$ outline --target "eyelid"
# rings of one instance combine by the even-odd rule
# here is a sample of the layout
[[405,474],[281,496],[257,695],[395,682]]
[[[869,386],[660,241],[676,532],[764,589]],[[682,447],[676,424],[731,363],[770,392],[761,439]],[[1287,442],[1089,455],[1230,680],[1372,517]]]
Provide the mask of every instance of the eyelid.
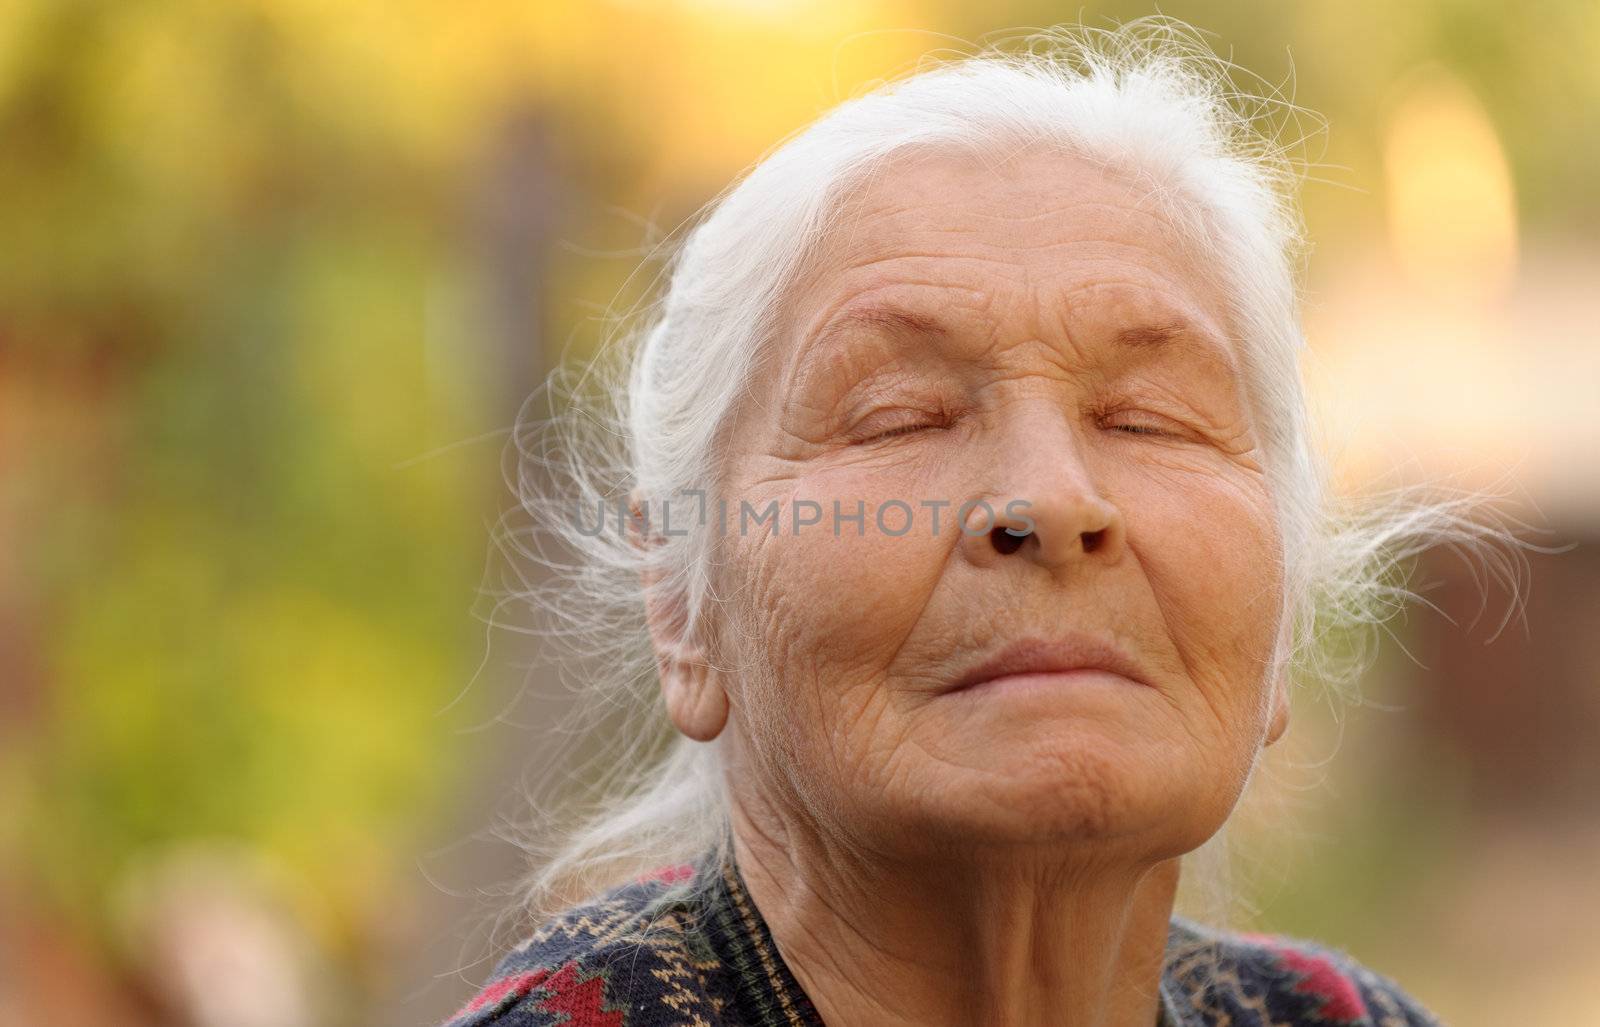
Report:
[[[864,444],[901,434],[907,434],[927,428],[938,428],[947,426],[950,421],[949,413],[909,408],[885,409],[874,410],[859,420],[847,434],[849,441],[855,444]],[[899,414],[895,421],[884,427],[871,427],[864,430],[863,427],[883,415]]]
[[[1170,417],[1151,411],[1130,407],[1120,407],[1097,413],[1097,421],[1104,427],[1134,427],[1148,430],[1133,434],[1145,434],[1163,436],[1181,436],[1189,433],[1181,423]],[[1133,412],[1149,419],[1155,423],[1141,423],[1137,421],[1122,425],[1105,425],[1110,419]]]

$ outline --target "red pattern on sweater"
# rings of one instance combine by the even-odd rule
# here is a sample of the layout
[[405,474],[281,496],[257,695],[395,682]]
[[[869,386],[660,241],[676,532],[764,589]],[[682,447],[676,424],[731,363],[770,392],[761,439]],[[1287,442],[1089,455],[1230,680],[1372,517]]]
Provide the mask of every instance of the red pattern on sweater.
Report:
[[1281,937],[1253,932],[1240,934],[1245,938],[1265,946],[1280,964],[1300,977],[1293,991],[1314,998],[1320,1003],[1318,1015],[1332,1021],[1361,1022],[1370,1014],[1355,982],[1336,967],[1329,959],[1288,946]]
[[457,1013],[455,1018],[461,1018],[489,1007],[513,1003],[538,989],[546,993],[534,1003],[539,1011],[566,1014],[571,1027],[624,1027],[622,1012],[604,1009],[604,978],[600,974],[580,981],[576,960],[568,960],[553,973],[545,968],[513,975],[494,984],[482,991]]

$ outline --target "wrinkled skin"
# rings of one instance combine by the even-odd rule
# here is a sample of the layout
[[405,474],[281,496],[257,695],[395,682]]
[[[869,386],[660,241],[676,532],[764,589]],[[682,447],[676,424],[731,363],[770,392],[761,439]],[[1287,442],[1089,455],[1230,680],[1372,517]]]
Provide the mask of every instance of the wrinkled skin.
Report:
[[[798,973],[842,1022],[871,1022],[850,994],[894,991],[884,980],[845,986],[806,942],[862,933],[823,923],[886,866],[961,877],[964,868],[985,867],[983,908],[1043,910],[1042,889],[1097,889],[1111,921],[1135,908],[1148,936],[1164,925],[1179,856],[1206,841],[1228,817],[1262,748],[1285,730],[1288,696],[1269,670],[1281,625],[1281,563],[1272,500],[1224,290],[1203,253],[1183,241],[1138,180],[1063,155],[1027,150],[1000,164],[952,154],[900,158],[865,187],[787,298],[776,351],[733,414],[717,489],[733,503],[780,503],[780,531],[730,529],[722,536],[716,588],[726,599],[687,647],[659,608],[652,611],[669,711],[684,734],[706,740],[725,732],[739,840],[760,902]],[[1111,641],[1138,662],[1142,680],[1087,678],[1057,688],[952,690],[962,674],[1009,642],[1074,631]],[[981,987],[990,1010],[1025,992],[1017,966],[1039,962],[1039,930],[1027,945],[977,931],[992,942]],[[1013,547],[989,531],[962,532],[954,508],[983,498],[1005,527],[1007,506],[1020,499],[1033,531]],[[1072,1023],[1113,1023],[1133,1000],[1056,982],[1051,993],[1084,1014]],[[1151,939],[1117,936],[1105,982],[1129,966],[1148,976]],[[913,507],[907,532],[882,531],[872,513],[893,499]],[[791,531],[794,503],[819,502],[823,523]],[[867,524],[832,521],[834,500],[849,514],[864,500]],[[895,938],[873,939],[893,976]],[[834,899],[785,907],[784,891]],[[931,501],[949,501],[933,531]],[[885,521],[895,531],[907,521],[897,509]],[[882,910],[883,925],[913,923]]]

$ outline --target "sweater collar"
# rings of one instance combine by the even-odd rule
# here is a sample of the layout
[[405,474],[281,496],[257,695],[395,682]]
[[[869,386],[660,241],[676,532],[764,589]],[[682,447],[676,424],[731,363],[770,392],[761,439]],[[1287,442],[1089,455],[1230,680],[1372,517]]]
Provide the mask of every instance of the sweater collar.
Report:
[[[729,846],[725,858],[717,862],[708,852],[697,865],[697,880],[706,900],[705,934],[723,965],[730,969],[741,1023],[757,1027],[825,1027],[823,1020],[783,959],[765,921],[752,899]],[[1177,985],[1168,972],[1164,972],[1159,983],[1158,1013],[1155,1027],[1201,1027],[1201,1022],[1185,1015],[1176,999]],[[1169,950],[1182,926],[1175,923]]]
[[763,918],[749,894],[729,848],[727,857],[720,863],[708,858],[702,861],[699,881],[707,900],[705,932],[722,963],[732,971],[735,1004],[740,1008],[737,1021],[755,1027],[825,1027],[822,1019],[784,961]]

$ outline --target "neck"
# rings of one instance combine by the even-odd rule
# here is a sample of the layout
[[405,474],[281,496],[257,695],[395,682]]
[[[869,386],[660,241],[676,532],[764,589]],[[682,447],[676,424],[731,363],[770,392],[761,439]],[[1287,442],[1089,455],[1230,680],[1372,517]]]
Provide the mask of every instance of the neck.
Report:
[[979,1024],[1149,1027],[1157,1022],[1160,978],[1178,877],[1178,860],[1113,861],[1042,850],[886,857],[839,844],[751,796],[746,789],[734,789],[734,848],[747,887],[792,973],[830,1027]]

